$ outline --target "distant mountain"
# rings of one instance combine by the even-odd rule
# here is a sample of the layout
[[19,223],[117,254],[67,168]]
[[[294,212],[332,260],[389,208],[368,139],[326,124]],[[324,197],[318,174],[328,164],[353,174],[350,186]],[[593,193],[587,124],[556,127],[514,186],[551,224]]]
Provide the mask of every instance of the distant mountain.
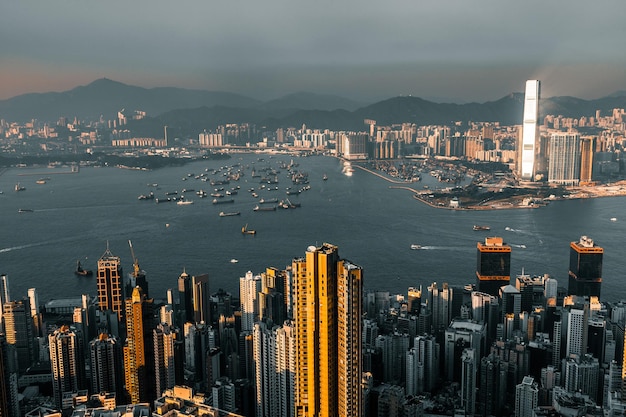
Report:
[[[375,119],[380,126],[407,122],[422,125],[475,121],[499,122],[504,125],[521,124],[522,120],[524,97],[522,93],[512,93],[498,100],[482,103],[437,103],[417,97],[407,96],[395,97],[365,106],[359,107],[356,102],[342,97],[301,92],[264,102],[240,95],[223,92],[215,92],[167,87],[149,89],[128,85],[107,79],[101,79],[65,92],[55,93],[27,94],[0,101],[0,119],[22,122],[34,118],[39,120],[54,121],[63,115],[71,119],[76,116],[80,119],[93,120],[103,115],[105,119],[114,118],[119,110],[143,110],[149,114],[145,119],[128,123],[135,135],[159,137],[163,134],[163,126],[167,125],[173,134],[192,137],[205,130],[214,130],[217,126],[232,123],[253,123],[259,129],[274,130],[280,127],[299,127],[305,124],[308,128],[361,131],[365,129],[364,119]],[[540,117],[551,114],[569,117],[594,116],[597,109],[604,115],[610,114],[614,108],[626,108],[626,93],[618,92],[596,100],[585,100],[567,96],[542,99],[540,105]]]
[[619,90],[606,96],[606,98],[624,97],[626,97],[626,90]]
[[298,92],[276,99],[268,101],[259,106],[264,110],[286,109],[309,110],[335,110],[340,109],[352,111],[362,106],[363,104],[343,97],[332,95],[326,95],[303,92]]
[[54,121],[63,116],[72,119],[76,117],[83,120],[97,120],[102,114],[106,120],[114,118],[120,109],[145,111],[150,115],[154,116],[174,109],[221,105],[244,108],[253,107],[261,103],[257,100],[237,94],[225,92],[216,92],[167,87],[149,89],[125,84],[108,79],[102,78],[84,86],[80,86],[66,92],[38,93],[26,94],[0,101],[0,118],[7,120],[23,122],[34,118],[39,120]]

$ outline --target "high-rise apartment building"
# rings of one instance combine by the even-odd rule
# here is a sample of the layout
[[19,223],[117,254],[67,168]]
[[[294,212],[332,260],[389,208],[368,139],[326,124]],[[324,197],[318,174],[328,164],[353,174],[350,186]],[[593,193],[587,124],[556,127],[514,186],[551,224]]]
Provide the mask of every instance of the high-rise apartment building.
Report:
[[578,133],[568,132],[554,132],[551,136],[549,144],[548,182],[551,183],[565,185],[578,185],[580,178],[581,152],[580,151],[580,137]]
[[515,417],[532,417],[535,415],[533,411],[538,405],[538,396],[539,392],[538,385],[532,376],[525,376],[520,384],[516,385],[515,398]]
[[115,393],[118,400],[122,400],[123,390],[123,378],[122,347],[120,341],[117,337],[102,332],[98,337],[92,340],[89,344],[89,352],[91,367],[91,385],[92,393],[99,393],[104,392],[111,393]]
[[178,278],[179,308],[179,327],[184,329],[185,323],[194,323],[194,318],[193,309],[191,277],[184,270]]
[[114,311],[117,315],[118,321],[121,321],[123,317],[123,275],[120,258],[112,254],[107,246],[105,253],[100,258],[97,263],[98,267],[97,276],[97,289],[99,304],[99,309],[103,311]]
[[530,181],[534,180],[536,171],[535,162],[537,147],[537,143],[539,139],[539,128],[538,121],[539,113],[540,83],[538,80],[528,80],[526,83],[524,105],[522,138],[520,150],[520,175],[522,179]]
[[175,377],[176,379],[175,347],[176,333],[168,324],[160,323],[153,331],[154,360],[155,376],[155,397],[160,397],[166,389],[171,389],[176,385]]
[[199,323],[203,322],[211,325],[210,308],[210,299],[209,274],[193,275],[191,280],[193,311],[193,318],[195,322]]
[[336,417],[361,416],[362,401],[361,388],[362,355],[361,334],[363,272],[361,267],[339,257],[338,247],[325,243],[318,247],[310,246],[307,250],[304,258],[293,259],[292,270],[295,289],[295,307],[294,311],[296,336],[297,366],[295,407],[297,416]]
[[570,247],[569,281],[568,290],[568,295],[587,296],[595,296],[600,297],[602,278],[602,273],[603,249],[594,243],[593,239],[583,235],[578,242],[571,242]]
[[4,304],[10,301],[9,290],[9,285],[8,276],[5,274],[0,274],[0,332],[4,331],[3,330],[3,318]]
[[240,293],[241,315],[242,315],[241,324],[242,331],[253,331],[255,322],[259,320],[259,293],[262,288],[262,279],[260,275],[255,275],[250,271],[248,271],[245,276],[240,278]]
[[486,237],[484,243],[477,242],[477,267],[476,271],[477,281],[477,290],[481,292],[489,294],[495,297],[499,296],[500,287],[505,286],[510,284],[510,270],[511,246],[503,242],[503,238],[499,237]]
[[76,392],[85,389],[83,354],[80,349],[80,344],[79,339],[75,332],[68,326],[62,326],[48,336],[50,359],[52,367],[52,375],[53,393],[56,406],[60,409],[62,408],[64,394]]

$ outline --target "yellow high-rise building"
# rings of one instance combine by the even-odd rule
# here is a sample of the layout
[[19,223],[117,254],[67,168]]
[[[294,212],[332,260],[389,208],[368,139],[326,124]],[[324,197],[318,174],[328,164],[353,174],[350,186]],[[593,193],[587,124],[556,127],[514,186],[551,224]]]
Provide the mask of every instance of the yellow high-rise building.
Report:
[[338,257],[338,247],[325,243],[319,247],[312,246],[308,248],[305,257],[294,259],[292,265],[295,299],[294,307],[297,360],[295,399],[296,415],[314,417],[361,416],[361,329],[363,274],[362,268]]

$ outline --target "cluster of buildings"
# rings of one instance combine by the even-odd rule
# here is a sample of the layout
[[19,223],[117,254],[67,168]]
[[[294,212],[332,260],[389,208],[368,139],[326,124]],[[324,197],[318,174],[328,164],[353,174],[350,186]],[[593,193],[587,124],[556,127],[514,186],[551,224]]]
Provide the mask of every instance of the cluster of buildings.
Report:
[[8,276],[0,275],[0,417],[97,414],[112,416],[299,416],[422,416],[426,414],[543,416],[548,415],[622,415],[626,409],[626,370],[624,366],[626,303],[601,303],[603,249],[585,235],[571,244],[567,284],[547,276],[518,275],[512,279],[510,268],[512,248],[499,237],[489,237],[477,244],[476,282],[460,287],[437,283],[409,288],[406,295],[392,295],[385,291],[363,292],[363,268],[339,256],[338,247],[328,243],[310,247],[283,270],[271,267],[258,275],[248,271],[241,279],[238,298],[222,290],[211,292],[209,276],[182,273],[161,302],[150,298],[147,277],[135,260],[131,274],[123,274],[120,260],[107,249],[98,261],[96,297],[84,295],[78,300],[59,300],[41,305],[34,287],[21,300],[10,297]]
[[205,130],[194,137],[168,139],[168,128],[164,126],[163,137],[138,137],[127,122],[146,118],[145,111],[120,109],[115,119],[83,122],[62,117],[54,124],[33,120],[23,125],[0,120],[0,141],[8,152],[17,153],[20,149],[33,151],[75,151],[79,148],[132,149],[148,152],[173,146],[195,149],[284,148],[330,152],[349,160],[392,160],[407,156],[456,158],[471,161],[496,162],[508,165],[522,180],[532,182],[537,181],[560,185],[587,185],[626,173],[625,160],[621,155],[626,146],[626,114],[624,109],[615,107],[610,114],[602,114],[598,109],[595,114],[575,118],[549,114],[540,119],[541,98],[539,80],[527,80],[525,89],[522,125],[504,126],[497,122],[454,122],[449,125],[420,125],[413,121],[390,125],[378,125],[376,120],[366,118],[363,131],[339,131],[327,129],[311,129],[304,125],[300,127],[282,127],[273,131],[248,123],[234,123],[221,125],[209,131]]

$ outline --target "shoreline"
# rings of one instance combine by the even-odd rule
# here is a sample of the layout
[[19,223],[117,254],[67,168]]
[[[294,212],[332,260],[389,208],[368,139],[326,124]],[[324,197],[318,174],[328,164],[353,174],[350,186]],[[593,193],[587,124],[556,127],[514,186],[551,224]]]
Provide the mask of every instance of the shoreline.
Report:
[[[412,182],[394,180],[378,172],[360,165],[357,163],[352,165],[395,185],[390,185],[389,189],[402,189],[412,192],[414,199],[433,208],[460,211],[508,210],[513,209],[536,209],[547,205],[553,201],[557,201],[576,200],[594,198],[617,197],[626,197],[626,180],[620,180],[614,183],[588,186],[569,186],[564,189],[571,193],[566,197],[543,198],[538,202],[533,200],[532,188],[527,188],[529,194],[490,200],[488,205],[470,204],[464,206],[454,207],[449,206],[449,201],[452,197],[448,199],[448,205],[442,205],[440,201],[429,201],[421,196],[425,194],[433,194],[430,190],[418,190],[406,184],[412,184]],[[531,199],[530,204],[520,204],[526,199]]]

